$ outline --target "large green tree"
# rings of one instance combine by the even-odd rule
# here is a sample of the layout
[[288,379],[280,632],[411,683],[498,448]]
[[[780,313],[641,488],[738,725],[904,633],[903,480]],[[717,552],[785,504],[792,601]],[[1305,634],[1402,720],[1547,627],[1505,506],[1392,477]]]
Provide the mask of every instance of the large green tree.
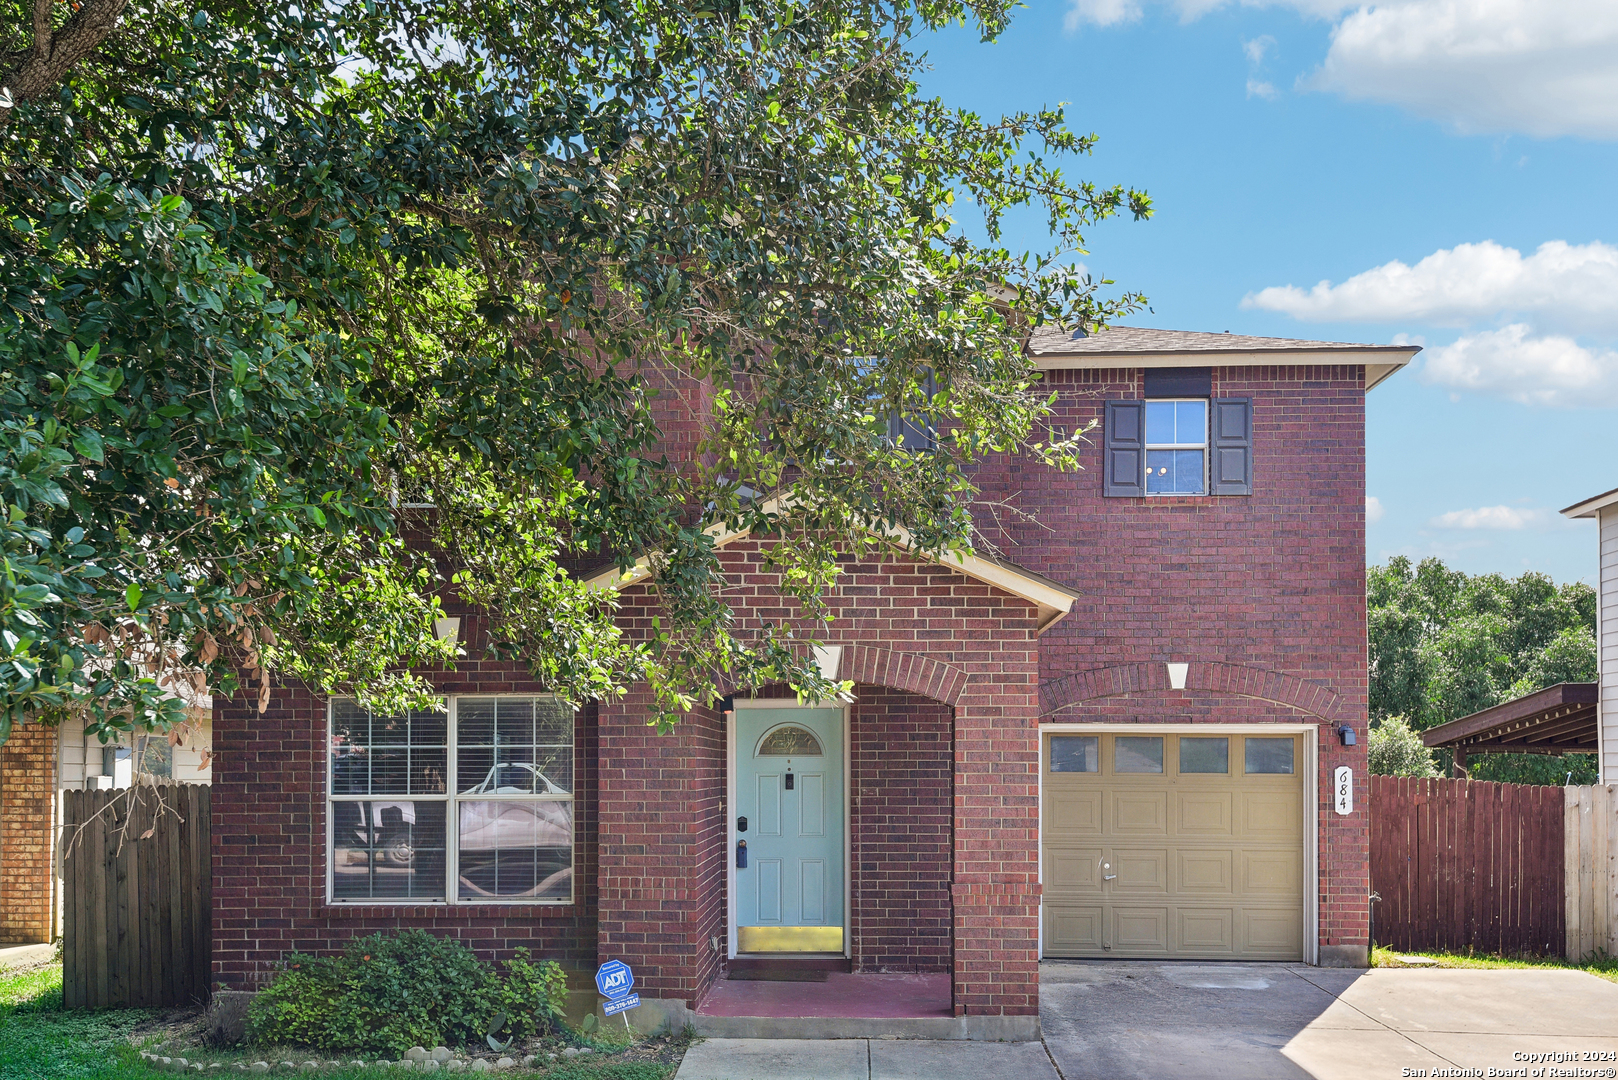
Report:
[[[723,680],[822,687],[801,643],[844,551],[903,524],[928,551],[972,544],[970,462],[986,452],[1016,450],[1076,468],[1082,433],[1053,430],[1021,342],[1041,322],[1092,327],[1140,302],[1128,293],[1105,299],[1071,268],[1086,225],[1118,213],[1149,214],[1144,194],[1069,180],[1059,166],[1094,142],[1067,131],[1060,109],[986,118],[920,94],[918,36],[955,21],[998,34],[1010,0],[691,0],[339,0],[310,7],[221,0],[0,0],[17,48],[0,56],[0,468],[6,571],[0,598],[0,739],[14,722],[82,712],[99,732],[172,723],[176,679],[234,693],[244,669],[263,704],[276,671],[394,708],[427,693],[406,669],[455,659],[432,630],[446,589],[488,611],[495,645],[572,700],[612,695],[637,678],[652,682],[666,722]],[[745,636],[731,624],[707,527],[721,521],[767,531],[806,619]],[[630,642],[613,626],[611,598],[585,590],[575,569],[652,552],[666,615],[651,641]],[[649,402],[665,372],[710,383],[714,417],[687,458],[663,457]],[[1044,216],[1053,237],[1048,252],[1013,252],[1001,242],[1001,216],[1025,207]],[[884,417],[925,410],[942,429],[936,453],[892,443]]]
[[[1597,591],[1580,581],[1559,586],[1543,573],[1527,572],[1513,579],[1497,574],[1471,576],[1432,557],[1414,565],[1402,555],[1367,572],[1372,722],[1400,716],[1417,732],[1561,682],[1595,680],[1597,663],[1595,640]],[[1469,761],[1475,778],[1535,783],[1564,783],[1571,771],[1575,782],[1594,783],[1594,755],[1480,755]]]

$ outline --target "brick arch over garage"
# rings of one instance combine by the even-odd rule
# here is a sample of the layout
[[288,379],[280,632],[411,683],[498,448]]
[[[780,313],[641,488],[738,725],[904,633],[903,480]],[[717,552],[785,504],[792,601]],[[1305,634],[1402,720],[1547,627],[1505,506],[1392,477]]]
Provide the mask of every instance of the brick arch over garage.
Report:
[[[1224,694],[1253,698],[1293,708],[1325,721],[1352,721],[1341,698],[1330,689],[1287,674],[1220,662],[1189,662],[1184,691]],[[1119,665],[1081,672],[1047,681],[1040,688],[1040,709],[1042,718],[1053,719],[1061,710],[1093,700],[1133,693],[1172,691],[1166,663],[1156,661]]]

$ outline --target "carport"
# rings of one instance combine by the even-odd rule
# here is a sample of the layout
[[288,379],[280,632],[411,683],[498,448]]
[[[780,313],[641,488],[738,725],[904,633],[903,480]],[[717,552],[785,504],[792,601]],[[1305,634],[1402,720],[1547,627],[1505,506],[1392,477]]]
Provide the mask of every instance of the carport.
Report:
[[1422,732],[1423,742],[1430,748],[1448,748],[1454,753],[1454,772],[1457,777],[1466,775],[1466,763],[1470,755],[1488,753],[1533,753],[1556,754],[1597,751],[1597,704],[1600,692],[1597,683],[1561,683]]

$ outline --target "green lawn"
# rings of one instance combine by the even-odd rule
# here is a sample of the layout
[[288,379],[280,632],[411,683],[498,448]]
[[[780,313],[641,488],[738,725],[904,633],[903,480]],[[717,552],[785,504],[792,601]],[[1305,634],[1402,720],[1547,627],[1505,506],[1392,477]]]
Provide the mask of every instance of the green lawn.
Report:
[[144,1076],[149,1073],[127,1041],[131,1031],[151,1015],[144,1010],[68,1011],[62,1009],[62,970],[60,963],[18,972],[0,972],[0,1075],[9,1080],[96,1080],[129,1076]]
[[[62,1009],[62,968],[59,963],[23,971],[0,971],[0,1078],[7,1080],[129,1080],[166,1075],[142,1062],[130,1040],[131,1032],[157,1014],[144,1009],[68,1010]],[[541,1071],[516,1073],[539,1080],[667,1080],[677,1066],[658,1062],[613,1060],[566,1060]],[[316,1056],[305,1050],[254,1051],[236,1048],[226,1050],[164,1051],[209,1063],[263,1060],[308,1060]],[[411,1074],[394,1069],[350,1068],[320,1071],[321,1080],[391,1080]],[[628,1044],[609,1028],[589,1040],[605,1055]]]
[[1520,968],[1547,967],[1580,970],[1610,981],[1618,982],[1618,959],[1599,952],[1593,957],[1581,963],[1574,963],[1558,958],[1527,958],[1435,952],[1402,953],[1395,950],[1378,947],[1373,950],[1372,966],[1393,968],[1415,966],[1401,962],[1401,956],[1417,956],[1435,961],[1437,967],[1452,968]]

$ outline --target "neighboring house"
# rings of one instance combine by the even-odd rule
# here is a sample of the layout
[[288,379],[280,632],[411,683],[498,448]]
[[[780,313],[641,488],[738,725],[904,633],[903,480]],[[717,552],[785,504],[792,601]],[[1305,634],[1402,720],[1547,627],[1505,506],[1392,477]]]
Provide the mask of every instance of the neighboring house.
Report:
[[[1260,959],[1354,966],[1367,962],[1365,394],[1418,350],[1117,327],[1088,337],[1046,331],[1029,344],[1069,427],[1101,420],[1090,470],[1066,475],[1009,455],[984,462],[976,473],[985,494],[1038,516],[989,536],[1001,557],[935,561],[903,553],[846,564],[818,661],[855,686],[852,703],[802,707],[776,687],[692,711],[669,736],[648,729],[645,692],[573,712],[548,698],[519,665],[472,660],[432,677],[448,712],[381,718],[296,688],[279,688],[264,716],[246,699],[215,702],[213,958],[219,988],[260,987],[289,951],[332,951],[356,935],[411,926],[457,935],[490,956],[523,946],[581,969],[612,957],[632,964],[641,999],[675,1015],[700,1004],[721,974],[766,959],[940,975],[963,1030],[996,1038],[1036,1033],[1041,957]],[[742,626],[788,613],[750,535],[719,539]],[[690,383],[658,397],[671,456],[690,452],[706,397]],[[620,590],[622,625],[638,632],[656,612],[643,577],[608,572],[596,583]],[[459,611],[468,656],[482,655],[483,620]],[[1333,789],[1339,767],[1352,771],[1341,803]]]
[[142,755],[128,738],[105,746],[71,722],[53,728],[30,722],[15,726],[7,744],[0,751],[0,943],[56,941],[60,928],[63,792],[69,790],[129,787],[137,761],[159,779],[198,783],[210,783],[212,770],[203,757],[211,737],[212,701],[204,697],[186,701],[190,731],[182,744],[171,748],[161,736],[151,739]]
[[1596,683],[1561,683],[1436,727],[1422,733],[1427,746],[1452,750],[1456,775],[1464,774],[1469,757],[1482,753],[1595,753],[1601,784],[1618,783],[1618,488],[1567,507],[1560,513],[1571,519],[1593,519],[1597,525],[1598,604],[1596,629],[1598,672]]

